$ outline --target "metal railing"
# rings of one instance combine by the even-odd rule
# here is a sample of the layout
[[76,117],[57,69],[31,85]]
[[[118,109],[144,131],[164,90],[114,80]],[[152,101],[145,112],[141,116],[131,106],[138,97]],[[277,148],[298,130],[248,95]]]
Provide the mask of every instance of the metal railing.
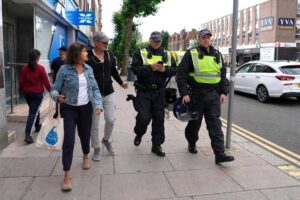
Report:
[[[15,100],[15,105],[19,104],[18,103],[18,99],[19,95],[18,90],[18,78],[19,78],[16,72],[18,72],[17,68],[21,68],[25,63],[7,63],[4,68],[10,70],[10,105],[10,113],[8,114],[13,114],[14,112],[14,102]],[[7,85],[4,87],[8,87]]]

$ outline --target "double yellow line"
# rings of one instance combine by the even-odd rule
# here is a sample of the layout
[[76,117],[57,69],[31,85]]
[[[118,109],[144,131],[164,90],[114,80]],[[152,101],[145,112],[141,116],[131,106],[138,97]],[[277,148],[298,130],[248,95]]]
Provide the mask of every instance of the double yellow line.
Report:
[[[254,133],[244,129],[234,124],[232,124],[232,131],[237,134],[251,141],[268,150],[274,154],[282,158],[287,160],[292,163],[300,167],[300,155],[293,152],[268,140],[259,136],[258,135]],[[227,122],[225,119],[221,118],[221,120],[223,124],[223,126],[227,127]]]

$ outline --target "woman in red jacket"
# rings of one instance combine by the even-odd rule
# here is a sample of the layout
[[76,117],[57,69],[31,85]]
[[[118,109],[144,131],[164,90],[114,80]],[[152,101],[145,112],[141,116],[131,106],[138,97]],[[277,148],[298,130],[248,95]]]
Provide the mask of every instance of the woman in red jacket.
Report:
[[20,89],[24,92],[26,101],[29,107],[29,114],[27,120],[25,131],[25,141],[28,145],[34,142],[31,135],[33,124],[35,124],[35,132],[39,132],[41,127],[40,122],[40,114],[38,110],[43,98],[44,88],[46,88],[50,92],[51,87],[44,67],[38,64],[41,55],[39,50],[34,49],[29,53],[28,58],[28,63],[25,65],[23,67],[20,74]]

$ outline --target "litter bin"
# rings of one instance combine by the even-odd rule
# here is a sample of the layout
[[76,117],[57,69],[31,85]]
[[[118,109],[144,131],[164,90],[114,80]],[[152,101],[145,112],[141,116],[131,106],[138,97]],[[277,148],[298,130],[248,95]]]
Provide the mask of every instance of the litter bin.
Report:
[[130,67],[129,65],[128,70],[127,77],[127,81],[135,81],[136,79],[135,73],[134,75],[131,65]]

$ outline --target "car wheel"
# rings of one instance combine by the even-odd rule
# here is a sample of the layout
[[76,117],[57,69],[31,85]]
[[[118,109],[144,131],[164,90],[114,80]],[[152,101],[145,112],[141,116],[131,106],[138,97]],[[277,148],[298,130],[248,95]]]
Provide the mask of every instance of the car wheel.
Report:
[[270,98],[269,93],[267,89],[264,85],[260,85],[260,87],[259,85],[256,91],[257,97],[257,98],[259,102],[266,103],[270,101]]

